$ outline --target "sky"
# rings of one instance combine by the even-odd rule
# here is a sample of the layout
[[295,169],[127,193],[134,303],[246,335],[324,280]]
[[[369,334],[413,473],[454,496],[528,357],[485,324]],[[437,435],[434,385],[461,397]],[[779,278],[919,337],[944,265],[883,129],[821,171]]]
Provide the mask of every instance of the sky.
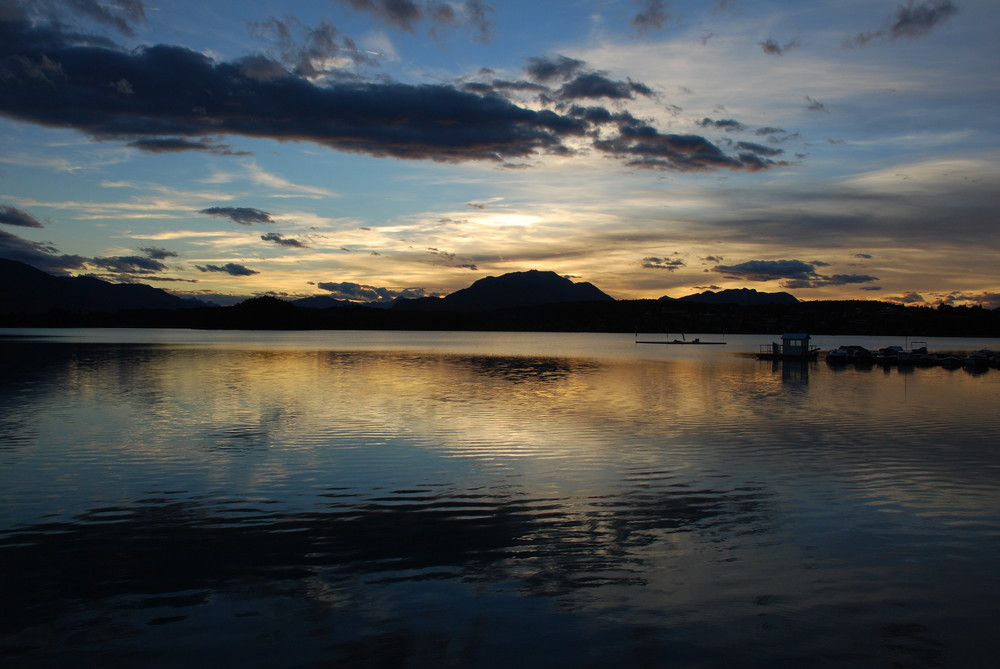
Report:
[[911,304],[1000,306],[1000,40],[1000,5],[993,0],[818,0],[796,3],[774,0],[282,0],[0,0],[0,255],[61,275],[88,275],[114,282],[137,282],[223,304],[263,294],[289,298],[319,295],[365,302],[448,294],[484,277],[537,268],[591,283],[616,299],[656,298],[735,288],[790,292],[801,300],[872,299]]

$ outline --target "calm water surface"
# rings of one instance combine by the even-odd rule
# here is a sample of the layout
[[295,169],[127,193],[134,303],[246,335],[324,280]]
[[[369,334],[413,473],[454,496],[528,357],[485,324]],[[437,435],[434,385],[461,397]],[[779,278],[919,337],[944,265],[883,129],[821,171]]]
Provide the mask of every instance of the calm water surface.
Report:
[[[635,345],[633,335],[352,332],[261,333],[166,330],[1,330],[0,349],[0,665],[9,667],[996,667],[997,602],[1000,598],[1000,371],[865,369],[759,362],[748,354],[771,337],[727,337],[725,347]],[[929,340],[931,350],[1000,349],[1000,340]],[[816,338],[821,346],[911,344],[892,338]]]

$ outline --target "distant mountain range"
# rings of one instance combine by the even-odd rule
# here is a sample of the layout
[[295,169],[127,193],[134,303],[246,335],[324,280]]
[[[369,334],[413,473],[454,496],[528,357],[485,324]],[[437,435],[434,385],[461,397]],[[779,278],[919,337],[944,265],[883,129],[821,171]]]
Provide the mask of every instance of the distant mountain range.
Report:
[[664,296],[658,299],[665,301],[692,302],[710,304],[733,304],[743,306],[755,306],[777,304],[798,304],[799,300],[787,292],[780,292],[772,293],[760,292],[754,289],[741,288],[723,290],[716,292],[709,290],[704,292],[674,299],[668,296]]
[[54,311],[90,312],[107,313],[125,310],[146,309],[182,309],[208,306],[200,301],[181,298],[144,284],[114,284],[90,277],[57,277],[18,261],[0,259],[0,313],[15,314],[36,314]]
[[334,329],[483,331],[757,333],[804,332],[831,334],[985,337],[1000,337],[1000,310],[942,305],[934,309],[867,300],[800,302],[787,293],[764,293],[749,289],[710,291],[675,299],[615,300],[589,283],[576,283],[552,272],[526,271],[485,278],[445,297],[421,299],[363,305],[320,295],[290,302],[269,296],[250,298],[232,306],[219,306],[173,296],[163,290],[140,284],[113,284],[90,277],[57,277],[16,261],[0,259],[0,327],[129,327],[227,329]]
[[[18,261],[0,259],[0,314],[36,314],[55,311],[110,313],[126,310],[180,309],[213,306],[197,300],[181,298],[144,284],[114,284],[90,277],[57,277]],[[421,311],[469,313],[561,303],[598,302],[614,302],[613,298],[590,283],[573,281],[550,271],[529,270],[487,277],[446,296],[399,300],[395,303],[375,303],[362,306],[403,311]],[[693,302],[746,305],[793,304],[799,301],[788,293],[764,293],[751,289],[736,289],[716,292],[708,291],[675,299],[665,296],[662,301]],[[316,309],[356,307],[357,303],[320,295],[290,301],[295,306]]]

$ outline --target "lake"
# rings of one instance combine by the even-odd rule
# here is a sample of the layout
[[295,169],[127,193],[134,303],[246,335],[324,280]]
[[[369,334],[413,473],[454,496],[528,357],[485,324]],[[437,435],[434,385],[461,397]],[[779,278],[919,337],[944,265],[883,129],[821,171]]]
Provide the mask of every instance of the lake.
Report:
[[[1000,370],[865,368],[759,361],[751,355],[778,335],[725,336],[726,346],[637,345],[632,334],[365,332],[216,332],[173,330],[0,330],[0,665],[9,668],[34,667],[838,667],[996,667],[997,605],[1000,587]],[[1000,340],[930,339],[930,350],[1000,349]],[[814,337],[819,346],[914,344],[901,338]]]

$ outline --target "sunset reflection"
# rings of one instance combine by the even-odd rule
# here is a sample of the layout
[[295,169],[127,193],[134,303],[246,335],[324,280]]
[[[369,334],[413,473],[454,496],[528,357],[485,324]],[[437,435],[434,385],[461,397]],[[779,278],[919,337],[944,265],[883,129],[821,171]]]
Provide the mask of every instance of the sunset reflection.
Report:
[[[393,349],[371,350],[23,343],[3,348],[8,373],[0,382],[3,495],[0,559],[12,567],[0,579],[12,609],[37,612],[6,624],[15,641],[49,618],[68,630],[75,602],[85,602],[94,619],[82,623],[92,637],[172,656],[157,630],[182,638],[244,639],[246,634],[294,636],[300,663],[382,651],[388,637],[410,639],[395,660],[451,662],[426,641],[458,646],[479,638],[467,621],[478,618],[492,654],[504,655],[496,641],[520,624],[526,644],[549,649],[552,637],[605,636],[619,655],[633,653],[635,628],[661,637],[678,628],[689,639],[725,638],[734,649],[755,643],[745,621],[758,621],[798,658],[826,651],[822,639],[913,629],[892,604],[919,587],[928,606],[961,599],[963,611],[986,616],[980,585],[959,575],[931,587],[950,555],[983,577],[997,566],[982,542],[1000,531],[1000,498],[994,478],[997,454],[983,423],[994,411],[998,379],[929,368],[912,374],[765,363],[743,355],[649,352],[603,357]],[[961,634],[937,618],[913,643],[937,644]],[[827,614],[873,598],[877,602],[849,622]],[[317,623],[306,631],[288,623],[288,606]],[[867,657],[899,658],[899,652],[874,644],[859,651]]]

